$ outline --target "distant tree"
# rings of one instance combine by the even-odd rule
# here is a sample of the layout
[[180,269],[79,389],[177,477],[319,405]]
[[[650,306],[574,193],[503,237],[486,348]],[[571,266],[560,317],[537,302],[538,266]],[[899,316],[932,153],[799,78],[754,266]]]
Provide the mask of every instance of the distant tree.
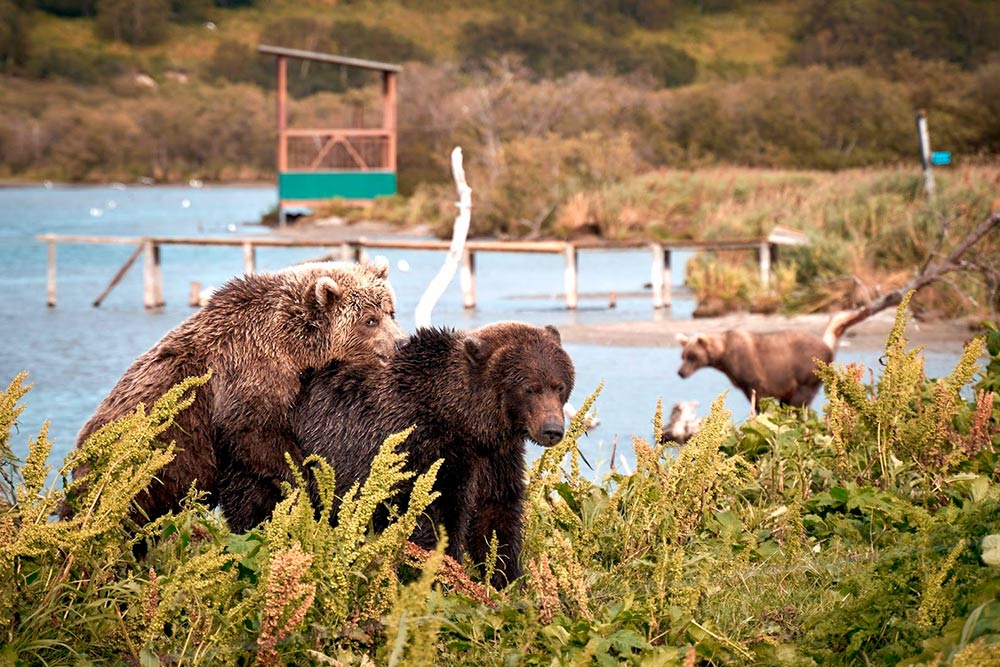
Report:
[[558,77],[574,71],[586,71],[597,74],[627,74],[635,72],[647,72],[662,86],[677,86],[691,82],[695,78],[696,62],[686,52],[664,43],[638,45],[614,36],[595,32],[579,24],[560,22],[537,22],[522,18],[502,17],[486,23],[469,23],[464,26],[458,45],[458,52],[465,56],[466,69],[480,69],[505,54],[515,54],[521,57],[526,66],[541,77]]
[[35,5],[38,9],[58,16],[75,17],[85,16],[89,17],[94,16],[96,9],[96,0],[36,0]]
[[1000,51],[996,38],[1000,25],[1000,4],[994,0],[950,0],[944,3],[937,0],[811,0],[804,13],[802,23],[795,36],[799,43],[792,53],[793,61],[805,65],[817,63],[825,64],[862,66],[874,63],[888,66],[899,52],[907,52],[920,59],[940,59],[958,63],[968,68],[987,61],[990,55]]
[[205,77],[211,80],[223,80],[236,83],[250,83],[266,88],[273,88],[275,84],[275,73],[273,65],[273,58],[259,56],[253,48],[243,43],[232,40],[224,40],[218,44],[212,57],[206,64],[204,72]]
[[29,53],[28,20],[28,13],[16,3],[9,0],[0,0],[0,71],[11,72],[24,64],[27,60]]
[[170,0],[170,18],[175,21],[185,23],[201,22],[206,20],[209,16],[214,5],[213,0]]
[[97,17],[95,26],[99,36],[136,45],[147,45],[161,42],[166,36],[170,7],[170,0],[97,0]]
[[59,77],[83,84],[93,84],[105,81],[124,72],[127,64],[120,59],[106,54],[68,46],[52,45],[42,48],[34,49],[25,66],[27,73],[34,78],[50,78]]
[[214,0],[214,6],[222,8],[229,9],[252,6],[256,4],[256,0]]

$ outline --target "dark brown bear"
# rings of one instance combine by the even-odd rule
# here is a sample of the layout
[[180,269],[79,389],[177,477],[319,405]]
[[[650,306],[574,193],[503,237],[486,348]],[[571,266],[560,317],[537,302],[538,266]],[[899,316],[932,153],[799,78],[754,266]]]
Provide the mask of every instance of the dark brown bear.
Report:
[[751,400],[772,396],[784,404],[802,407],[810,405],[822,385],[822,381],[815,373],[814,357],[826,363],[832,362],[836,349],[853,313],[845,312],[832,316],[822,337],[808,332],[792,331],[781,331],[762,333],[732,330],[719,334],[703,334],[689,337],[679,333],[676,338],[682,346],[682,364],[677,374],[685,379],[698,369],[707,366],[720,370]]
[[[410,539],[422,547],[433,548],[439,538],[437,526],[443,526],[448,538],[447,554],[459,560],[466,552],[476,564],[485,561],[491,537],[496,531],[501,559],[492,583],[499,588],[521,575],[522,516],[526,479],[525,440],[529,438],[544,447],[556,444],[564,435],[563,407],[574,385],[574,368],[556,329],[511,322],[491,325],[469,332],[437,329],[420,329],[386,366],[372,373],[336,362],[304,377],[303,393],[293,416],[295,433],[304,454],[320,454],[333,465],[336,475],[336,495],[340,498],[355,481],[365,481],[376,452],[386,437],[415,425],[415,429],[401,447],[408,455],[407,468],[420,474],[439,458],[444,460],[434,487],[442,495],[430,506]],[[396,497],[405,507],[411,484]]]
[[[183,411],[162,438],[176,442],[177,454],[148,489],[136,499],[141,512],[151,520],[177,508],[192,484],[207,494],[209,503],[220,502],[233,530],[245,531],[260,517],[259,506],[274,502],[272,497],[254,498],[230,489],[224,494],[217,493],[230,473],[228,462],[239,461],[241,475],[254,474],[270,480],[287,478],[286,450],[298,458],[287,417],[300,387],[300,372],[336,359],[350,362],[361,368],[384,365],[405,333],[394,320],[395,298],[387,279],[387,264],[312,263],[279,271],[232,279],[212,295],[208,304],[168,333],[132,364],[79,433],[77,447],[103,425],[132,411],[140,401],[148,406],[181,379],[213,371],[212,379],[198,390],[194,405]],[[64,514],[72,513],[71,501]]]

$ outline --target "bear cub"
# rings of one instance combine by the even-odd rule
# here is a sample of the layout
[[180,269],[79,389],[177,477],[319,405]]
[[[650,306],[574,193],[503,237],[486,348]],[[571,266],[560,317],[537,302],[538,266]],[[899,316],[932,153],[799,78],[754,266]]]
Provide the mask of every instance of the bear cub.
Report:
[[[387,262],[362,265],[326,262],[305,264],[278,271],[234,278],[213,294],[207,305],[184,321],[133,362],[78,435],[77,447],[101,426],[132,411],[139,402],[149,405],[183,378],[214,372],[209,382],[197,390],[194,404],[180,414],[162,438],[176,442],[177,455],[159,474],[159,479],[137,497],[139,515],[154,519],[177,508],[193,483],[208,496],[209,504],[219,502],[233,530],[246,531],[262,518],[261,508],[280,496],[280,488],[266,489],[253,496],[229,485],[235,464],[242,478],[248,475],[274,481],[290,477],[284,455],[287,451],[300,460],[291,432],[288,413],[300,388],[299,374],[304,370],[336,359],[348,361],[360,368],[384,365],[405,333],[394,320],[395,296],[387,281]],[[62,515],[73,512],[71,499]],[[86,472],[77,469],[74,478]]]
[[[336,362],[303,376],[303,391],[293,412],[293,428],[303,454],[319,454],[331,463],[336,473],[336,496],[341,498],[355,481],[365,481],[377,450],[388,435],[416,426],[401,448],[408,454],[407,469],[421,474],[437,459],[444,459],[434,486],[441,496],[431,504],[410,539],[420,546],[432,549],[438,540],[437,526],[443,526],[448,538],[447,554],[459,560],[466,552],[477,564],[485,561],[494,531],[498,537],[500,559],[492,584],[499,589],[521,575],[522,518],[526,479],[525,439],[547,447],[558,443],[564,435],[563,407],[573,388],[575,370],[556,329],[506,321],[466,332],[444,329],[422,329],[409,339],[388,365],[372,372]],[[402,489],[396,499],[405,507],[413,483]]]

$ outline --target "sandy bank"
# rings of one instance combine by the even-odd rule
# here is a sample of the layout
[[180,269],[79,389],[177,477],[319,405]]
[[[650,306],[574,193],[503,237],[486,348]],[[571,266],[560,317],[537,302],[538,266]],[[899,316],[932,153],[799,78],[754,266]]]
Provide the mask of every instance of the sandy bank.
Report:
[[[641,347],[669,347],[677,345],[675,334],[717,333],[732,329],[742,329],[755,332],[763,332],[787,329],[812,332],[821,335],[829,319],[828,315],[769,316],[741,313],[721,317],[692,320],[671,320],[667,314],[647,321],[640,321],[561,325],[560,330],[565,343]],[[963,321],[918,322],[911,318],[905,334],[912,346],[920,345],[929,350],[957,350],[976,333]],[[849,330],[841,342],[841,346],[865,349],[883,349],[896,312],[891,309],[882,312]]]

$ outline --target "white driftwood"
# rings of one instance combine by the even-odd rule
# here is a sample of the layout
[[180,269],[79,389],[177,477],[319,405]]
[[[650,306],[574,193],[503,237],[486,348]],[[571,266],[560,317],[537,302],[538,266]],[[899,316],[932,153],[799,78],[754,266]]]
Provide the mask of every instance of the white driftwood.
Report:
[[467,185],[463,165],[461,148],[456,146],[451,155],[453,172],[459,197],[457,204],[459,212],[455,220],[451,243],[443,265],[437,274],[428,286],[418,303],[415,314],[415,324],[417,328],[430,327],[432,310],[452,280],[463,254],[471,220],[471,188]]

